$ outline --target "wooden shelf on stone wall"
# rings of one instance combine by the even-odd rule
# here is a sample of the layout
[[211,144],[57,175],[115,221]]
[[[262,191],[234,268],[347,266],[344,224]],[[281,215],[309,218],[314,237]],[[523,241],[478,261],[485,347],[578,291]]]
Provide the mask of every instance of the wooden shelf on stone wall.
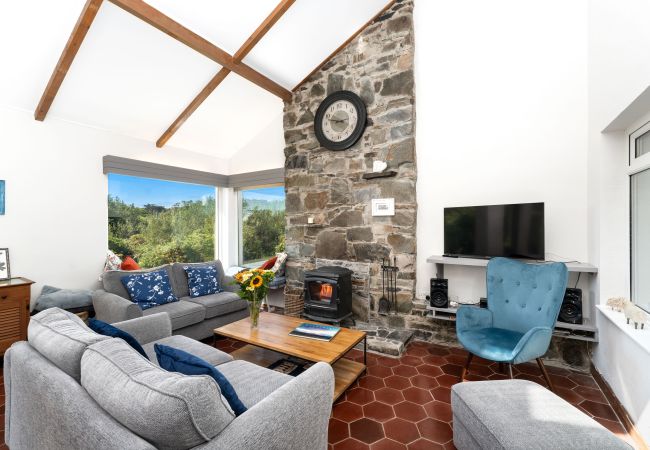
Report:
[[393,177],[397,175],[397,171],[391,171],[378,172],[366,173],[362,175],[362,178],[368,180],[372,179],[381,178]]

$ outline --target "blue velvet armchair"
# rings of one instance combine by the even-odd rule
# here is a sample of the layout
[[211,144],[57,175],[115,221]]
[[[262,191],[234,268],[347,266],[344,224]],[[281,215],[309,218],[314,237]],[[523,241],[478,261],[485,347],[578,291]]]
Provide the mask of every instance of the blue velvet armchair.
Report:
[[487,268],[487,309],[469,306],[463,306],[458,309],[456,324],[458,340],[469,353],[466,365],[461,374],[462,381],[470,367],[473,355],[496,362],[508,364],[509,374],[512,379],[512,365],[536,360],[551,390],[553,386],[541,359],[548,349],[552,335],[552,331],[558,316],[566,288],[568,273],[564,263],[537,264],[528,264],[505,258],[495,258],[489,261]]

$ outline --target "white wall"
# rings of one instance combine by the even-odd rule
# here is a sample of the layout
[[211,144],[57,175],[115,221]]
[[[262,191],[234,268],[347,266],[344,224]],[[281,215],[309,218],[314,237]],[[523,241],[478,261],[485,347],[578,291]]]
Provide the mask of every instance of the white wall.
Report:
[[[629,189],[627,139],[626,132],[604,133],[600,132],[650,84],[650,29],[643,23],[650,13],[650,4],[644,0],[627,0],[624,4],[611,0],[591,0],[589,6],[589,180],[590,225],[590,252],[594,263],[600,266],[597,288],[601,302],[612,296],[630,296],[629,255]],[[647,385],[647,371],[650,366],[650,349],[641,346],[603,315],[599,315],[600,343],[596,346],[593,358],[594,364],[610,385],[630,414],[645,439],[650,442],[650,391]],[[645,378],[640,378],[638,373],[645,373]]]
[[285,161],[284,151],[285,143],[283,131],[283,114],[280,108],[277,114],[268,125],[230,158],[230,174],[237,174],[284,167]]
[[3,125],[0,152],[0,179],[6,180],[6,214],[0,217],[0,247],[9,247],[12,275],[27,277],[37,282],[33,292],[38,293],[43,284],[72,288],[94,288],[103,267],[107,245],[107,178],[102,172],[102,157],[108,154],[206,171],[223,172],[229,162],[171,147],[159,151],[152,143],[50,118],[41,123],[34,120],[31,112],[0,107],[0,121]]
[[[428,279],[434,275],[434,268],[425,262],[428,255],[443,253],[443,207],[544,201],[546,212],[546,249],[548,258],[586,261],[588,257],[587,220],[587,0],[534,2],[465,0],[458,2],[417,2],[415,9],[418,190],[417,292],[420,298],[428,293]],[[474,302],[485,293],[484,270],[447,267],[451,298]]]

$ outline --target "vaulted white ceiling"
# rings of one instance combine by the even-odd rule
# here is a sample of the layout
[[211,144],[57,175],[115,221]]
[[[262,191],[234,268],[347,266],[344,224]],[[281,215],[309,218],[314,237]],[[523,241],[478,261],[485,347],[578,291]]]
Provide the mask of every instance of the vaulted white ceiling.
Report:
[[[105,0],[48,114],[48,115],[155,142],[184,108],[219,70],[220,66]],[[389,0],[298,0],[243,61],[288,89],[292,89],[332,52],[387,4]],[[3,62],[0,72],[0,104],[30,110],[34,110],[86,0],[22,0],[5,4],[0,23],[0,52]],[[201,106],[169,142],[170,145],[222,158],[228,158],[252,140],[282,114],[282,100],[235,74],[231,74]],[[149,4],[231,54],[235,52],[276,6],[278,0],[149,0]]]

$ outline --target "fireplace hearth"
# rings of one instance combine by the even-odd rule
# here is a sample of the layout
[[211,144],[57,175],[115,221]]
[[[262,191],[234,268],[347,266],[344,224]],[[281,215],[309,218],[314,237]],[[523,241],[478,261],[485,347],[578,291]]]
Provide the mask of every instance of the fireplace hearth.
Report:
[[304,317],[314,320],[331,323],[339,323],[344,320],[352,317],[352,271],[344,267],[332,266],[326,266],[314,270],[306,271],[304,275]]

